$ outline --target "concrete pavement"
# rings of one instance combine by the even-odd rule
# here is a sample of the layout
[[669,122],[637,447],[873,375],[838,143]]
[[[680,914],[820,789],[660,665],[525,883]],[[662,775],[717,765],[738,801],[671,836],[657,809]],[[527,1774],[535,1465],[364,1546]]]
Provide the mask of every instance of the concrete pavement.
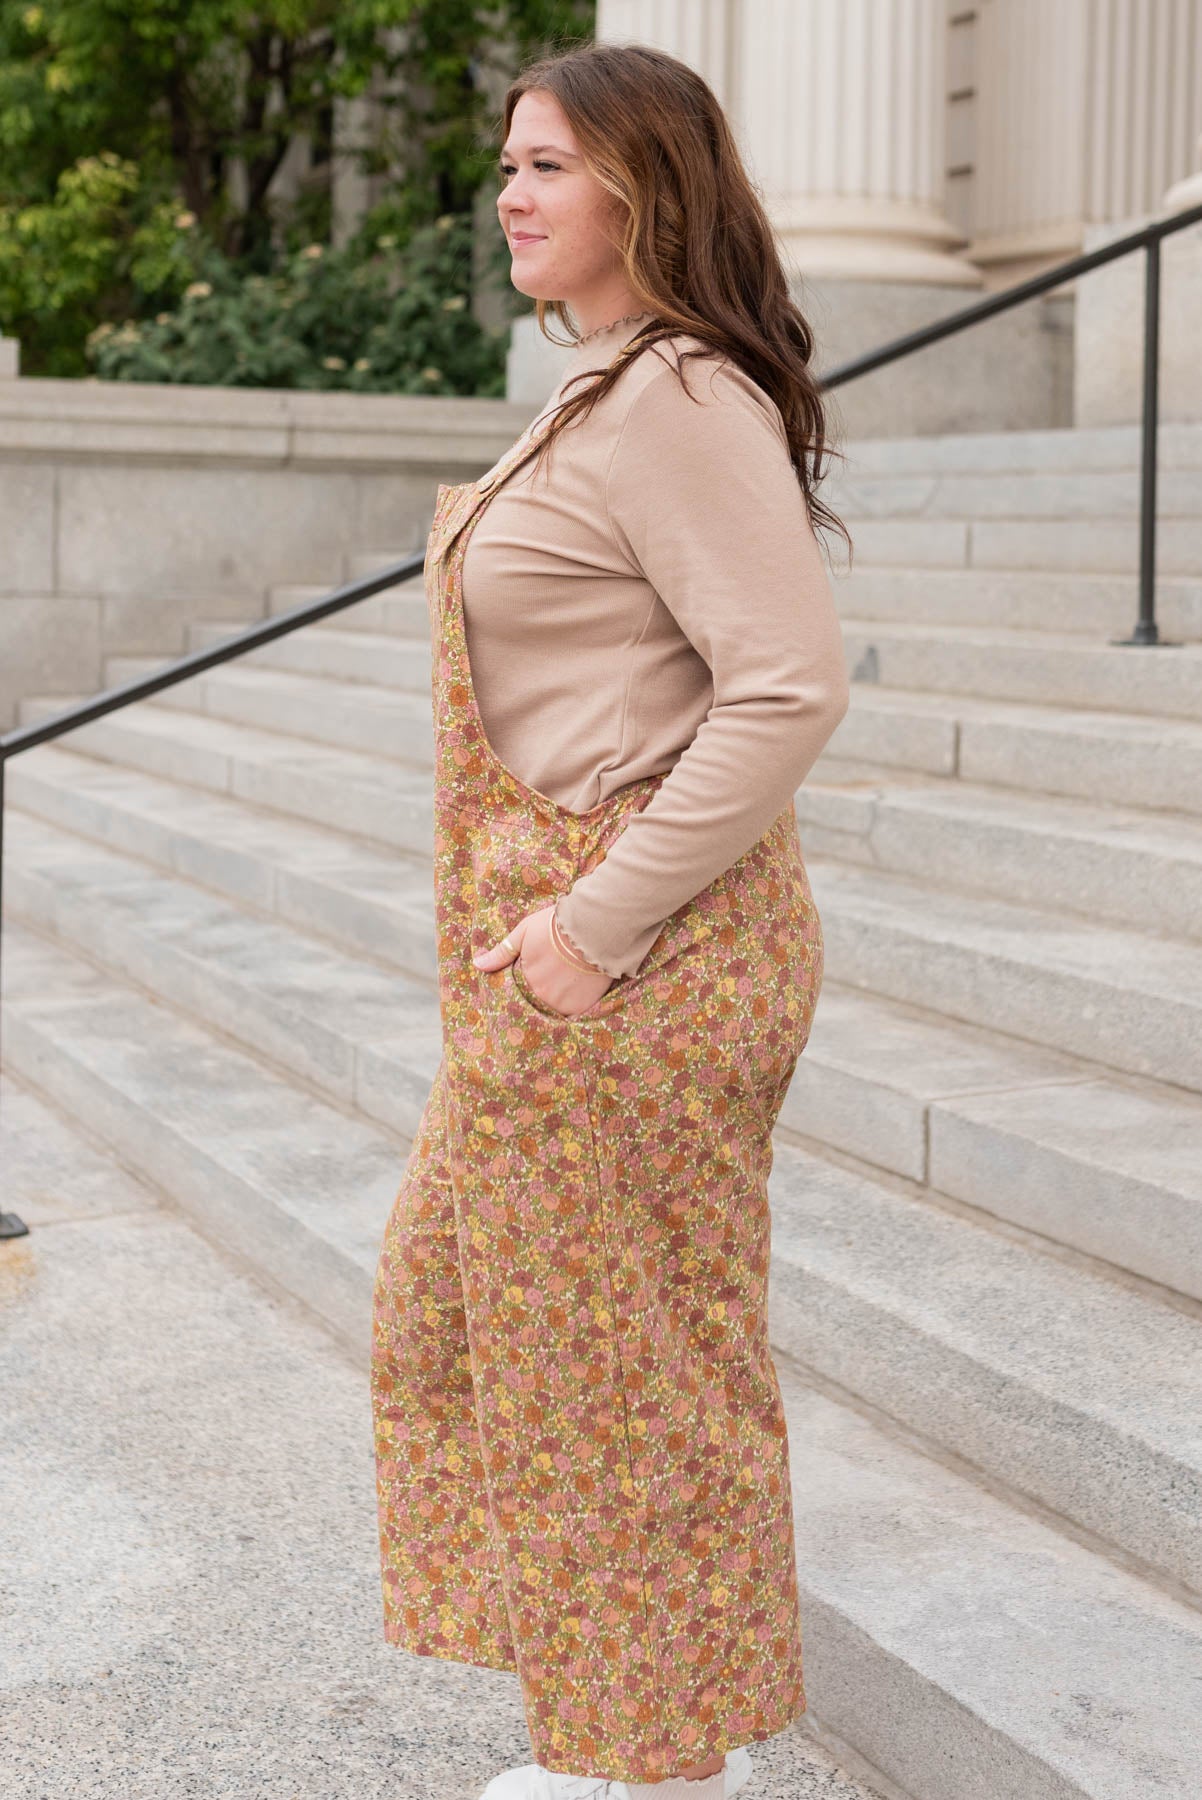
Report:
[[[267,1293],[233,1258],[198,1235],[166,1202],[26,1090],[6,1081],[2,1102],[4,1201],[30,1224],[30,1236],[0,1245],[0,1390],[5,1423],[0,1458],[0,1792],[9,1800],[474,1800],[495,1771],[531,1760],[517,1677],[403,1654],[382,1642],[368,1376],[297,1303]],[[756,1770],[747,1800],[865,1800],[870,1791],[847,1776],[804,1728],[751,1748]]]

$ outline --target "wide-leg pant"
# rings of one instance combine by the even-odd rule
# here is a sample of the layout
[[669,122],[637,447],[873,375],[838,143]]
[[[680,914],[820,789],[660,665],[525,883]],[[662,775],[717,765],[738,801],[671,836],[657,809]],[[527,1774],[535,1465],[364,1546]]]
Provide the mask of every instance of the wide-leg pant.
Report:
[[[497,1010],[460,1075],[473,1086],[456,1140],[446,1058],[438,1070],[386,1230],[376,1284],[372,1374],[386,1639],[410,1651],[519,1672],[535,1757],[547,1767],[651,1782],[709,1754],[782,1731],[805,1707],[786,1426],[767,1333],[771,1132],[808,1029],[821,973],[821,939],[803,887],[765,881],[759,921],[741,914],[708,945],[700,933],[625,1001],[616,1029],[597,1018],[563,1019],[536,1000],[518,964],[484,979],[497,993]],[[755,870],[779,858],[786,821],[730,875],[735,894],[758,893]],[[762,929],[763,956],[728,955]],[[496,941],[508,921],[487,925],[481,941]]]

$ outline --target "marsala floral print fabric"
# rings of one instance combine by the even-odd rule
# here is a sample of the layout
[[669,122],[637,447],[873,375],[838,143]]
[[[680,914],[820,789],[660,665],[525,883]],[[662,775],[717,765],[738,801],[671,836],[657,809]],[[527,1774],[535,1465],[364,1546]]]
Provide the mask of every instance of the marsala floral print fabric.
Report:
[[470,958],[593,866],[665,777],[629,784],[589,813],[575,814],[525,785],[498,760],[483,732],[465,646],[460,566],[473,520],[529,442],[523,437],[482,482],[440,488],[425,568],[432,629],[435,744],[435,894],[443,1054],[386,1229],[375,1287],[372,1374],[385,1639],[410,1651],[518,1672],[535,1759],[548,1768],[650,1783],[719,1751],[778,1733],[806,1709],[786,1427],[767,1331],[771,1131],[808,1033],[822,977],[822,940],[791,806],[744,856],[669,919],[642,965],[582,1014],[562,1015],[536,996],[518,962],[489,974]]

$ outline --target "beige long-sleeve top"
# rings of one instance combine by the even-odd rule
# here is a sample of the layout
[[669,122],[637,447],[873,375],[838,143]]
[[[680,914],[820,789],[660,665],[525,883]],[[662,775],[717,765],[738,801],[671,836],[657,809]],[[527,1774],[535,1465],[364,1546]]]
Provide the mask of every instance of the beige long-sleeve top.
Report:
[[[685,362],[683,391],[671,347],[701,347],[683,334],[642,352],[589,414],[557,435],[542,470],[526,463],[493,494],[470,538],[463,565],[464,613],[472,675],[485,734],[501,762],[526,784],[575,812],[586,811],[632,780],[670,770],[644,810],[632,816],[600,865],[577,879],[556,907],[562,926],[588,959],[613,976],[633,975],[668,917],[749,849],[784,809],[846,711],[850,692],[831,584],[792,464],[779,409],[732,360]],[[641,322],[615,327],[576,349],[540,419],[555,406],[575,372],[604,367]]]

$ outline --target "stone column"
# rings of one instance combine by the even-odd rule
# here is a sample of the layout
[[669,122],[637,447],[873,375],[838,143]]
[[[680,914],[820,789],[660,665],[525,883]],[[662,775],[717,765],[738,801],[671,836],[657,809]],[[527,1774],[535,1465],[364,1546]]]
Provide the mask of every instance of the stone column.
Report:
[[1202,136],[1199,136],[1196,148],[1197,167],[1195,172],[1174,183],[1164,194],[1161,207],[1162,213],[1177,213],[1202,204]]
[[[1196,0],[1088,0],[1092,32],[1088,77],[1092,106],[1081,248],[1089,251],[1158,217],[1202,201],[1202,173],[1198,172],[1199,130],[1202,125],[1202,37]],[[1091,426],[1133,423],[1141,417],[1145,257],[1139,253],[1086,275],[1077,282],[1075,346],[1075,423]],[[1197,322],[1202,304],[1202,224],[1166,237],[1161,246],[1160,415],[1162,424],[1202,422],[1202,366],[1197,349]]]
[[0,335],[0,379],[13,379],[19,375],[19,340],[6,336]]
[[981,277],[957,252],[964,241],[943,214],[947,0],[683,0],[598,0],[597,38],[637,41],[670,51],[703,75],[727,110],[788,255],[809,276],[977,287]]
[[[792,271],[794,292],[816,334],[818,367],[826,369],[959,307],[983,284],[980,272],[961,252],[965,240],[946,216],[949,0],[599,0],[597,37],[655,44],[699,69],[722,100]],[[988,324],[838,391],[835,409],[836,435],[897,435],[958,429],[1056,425],[1061,388],[1050,362],[1058,352],[1029,317]]]
[[1152,214],[1172,177],[1187,168],[1202,116],[1202,37],[1196,0],[1057,0],[980,0],[976,25],[976,94],[972,256],[1003,285],[1104,241]]
[[947,0],[756,0],[740,9],[733,102],[745,149],[785,248],[807,279],[847,279],[973,289],[981,285],[980,272],[958,253],[965,241],[945,216]]
[[724,108],[730,108],[735,46],[735,14],[742,10],[730,0],[597,0],[595,36],[598,41],[632,41],[668,52],[693,68],[712,88]]

